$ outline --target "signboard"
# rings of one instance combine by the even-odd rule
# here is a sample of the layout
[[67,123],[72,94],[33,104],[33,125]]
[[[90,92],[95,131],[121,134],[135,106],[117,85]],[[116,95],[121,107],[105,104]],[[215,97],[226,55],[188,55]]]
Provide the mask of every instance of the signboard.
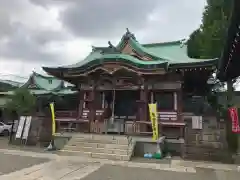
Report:
[[153,139],[154,140],[158,140],[158,122],[157,105],[156,103],[154,104],[149,104],[149,107],[150,119],[152,123]]
[[229,108],[229,111],[232,123],[232,132],[235,133],[240,133],[240,127],[238,113],[238,109],[234,107],[230,107],[232,108]]
[[22,139],[23,139],[27,140],[30,128],[31,124],[32,117],[31,116],[27,116],[26,119],[23,133]]
[[56,132],[56,129],[55,116],[54,103],[50,103],[50,107],[52,118],[52,135],[54,136]]
[[192,129],[200,129],[198,130],[203,129],[203,123],[202,116],[192,116]]
[[16,134],[16,138],[21,138],[23,131],[24,126],[26,117],[25,116],[21,116],[19,121],[17,130]]

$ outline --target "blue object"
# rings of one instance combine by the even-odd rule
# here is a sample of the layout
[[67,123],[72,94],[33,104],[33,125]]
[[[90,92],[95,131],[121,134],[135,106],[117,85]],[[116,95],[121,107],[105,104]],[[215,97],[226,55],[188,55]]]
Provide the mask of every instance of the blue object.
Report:
[[154,156],[150,153],[145,153],[144,156],[144,158],[152,158]]
[[144,155],[144,158],[148,158],[148,154],[146,152]]

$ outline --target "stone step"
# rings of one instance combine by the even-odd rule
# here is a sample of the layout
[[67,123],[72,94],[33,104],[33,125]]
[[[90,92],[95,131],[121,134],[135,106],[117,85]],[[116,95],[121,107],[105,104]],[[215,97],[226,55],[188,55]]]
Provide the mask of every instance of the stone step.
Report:
[[59,155],[66,156],[76,156],[87,157],[91,157],[91,154],[93,153],[89,152],[77,151],[72,150],[68,150],[62,149],[63,150],[59,150],[58,153]]
[[100,134],[90,134],[76,133],[78,134],[73,134],[72,137],[74,138],[85,139],[102,140],[130,140],[133,138],[129,136],[116,135],[112,135]]
[[92,153],[91,156],[92,158],[107,159],[112,160],[116,160],[129,161],[130,160],[130,156],[126,155],[109,154],[103,153]]
[[76,136],[76,135],[71,137],[74,139],[83,139],[87,140],[106,141],[114,141],[112,142],[116,141],[115,142],[117,141],[128,142],[133,138],[125,136],[120,136],[104,135],[92,135]]
[[98,158],[114,160],[129,160],[132,154],[133,150],[133,144],[131,140],[131,136],[129,139],[127,136],[122,136],[116,135],[118,136],[108,135],[86,134],[74,134],[72,137],[60,152],[59,151],[60,155],[75,156],[85,156],[94,158]]
[[95,140],[97,139],[91,139],[77,138],[73,138],[69,141],[73,142],[77,142],[75,143],[80,142],[85,142],[94,143],[98,143],[113,144],[119,144],[128,145],[129,143],[130,142],[126,139],[111,140],[101,139]]
[[126,161],[130,160],[130,156],[128,155],[120,155],[114,154],[100,153],[84,152],[69,150],[60,150],[59,153],[60,155],[71,156],[81,156],[95,158],[103,159],[114,160],[119,160]]
[[85,147],[98,148],[102,148],[117,149],[123,149],[127,150],[129,147],[128,145],[116,144],[112,144],[96,143],[86,142],[82,141],[84,142],[69,141],[66,145],[67,146]]
[[65,146],[64,150],[82,151],[85,152],[100,153],[114,154],[123,155],[127,155],[129,154],[131,150],[130,149],[128,150],[122,149],[124,150],[120,149],[116,149],[102,148],[96,148],[86,147],[72,146],[66,145],[68,146]]

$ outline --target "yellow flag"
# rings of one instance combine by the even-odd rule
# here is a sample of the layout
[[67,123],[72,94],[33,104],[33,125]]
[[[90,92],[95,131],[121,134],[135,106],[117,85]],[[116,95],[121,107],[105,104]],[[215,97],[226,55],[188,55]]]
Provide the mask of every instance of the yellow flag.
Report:
[[54,136],[56,132],[56,128],[55,119],[55,114],[54,107],[54,103],[50,103],[50,106],[52,118],[52,135]]
[[153,139],[153,140],[157,140],[159,135],[158,134],[158,122],[157,109],[157,105],[156,103],[154,104],[149,104],[149,109],[150,119],[152,123]]

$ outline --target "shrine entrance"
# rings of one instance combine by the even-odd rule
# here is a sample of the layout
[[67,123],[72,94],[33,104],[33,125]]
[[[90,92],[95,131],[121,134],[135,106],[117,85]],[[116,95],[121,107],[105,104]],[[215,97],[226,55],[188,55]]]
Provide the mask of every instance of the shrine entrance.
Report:
[[120,117],[125,117],[126,119],[131,116],[136,116],[136,114],[138,110],[137,103],[136,103],[139,99],[140,93],[139,91],[131,90],[118,90],[116,91],[115,100],[115,110],[114,112],[115,116]]
[[109,90],[104,92],[105,94],[105,108],[107,108],[110,113],[107,122],[108,123],[107,128],[107,132],[110,133],[124,133],[124,127],[125,121],[131,121],[136,118],[138,112],[137,101],[140,97],[140,92],[136,90]]

